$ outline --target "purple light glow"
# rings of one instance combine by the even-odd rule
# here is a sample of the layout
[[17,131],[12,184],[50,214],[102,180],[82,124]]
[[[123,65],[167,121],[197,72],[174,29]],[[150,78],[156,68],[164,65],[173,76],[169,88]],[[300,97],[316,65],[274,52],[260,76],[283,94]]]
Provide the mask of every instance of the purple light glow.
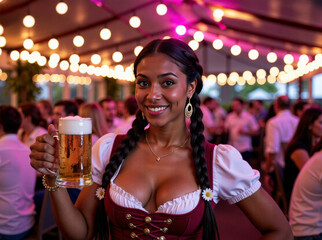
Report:
[[180,25],[176,27],[176,32],[177,34],[182,36],[183,35],[185,34],[187,30],[186,31],[186,27],[182,25]]

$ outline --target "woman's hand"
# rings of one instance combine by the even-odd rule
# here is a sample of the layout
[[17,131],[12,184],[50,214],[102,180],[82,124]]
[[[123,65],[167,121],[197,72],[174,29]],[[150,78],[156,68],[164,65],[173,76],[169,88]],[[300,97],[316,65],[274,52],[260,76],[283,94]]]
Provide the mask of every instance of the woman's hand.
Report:
[[30,163],[32,167],[43,174],[47,175],[51,175],[54,176],[57,168],[58,166],[57,162],[56,145],[56,140],[53,136],[57,133],[57,131],[53,125],[49,125],[48,130],[48,134],[45,134],[37,137],[35,143],[31,145],[30,149],[31,149],[30,159],[31,161]]

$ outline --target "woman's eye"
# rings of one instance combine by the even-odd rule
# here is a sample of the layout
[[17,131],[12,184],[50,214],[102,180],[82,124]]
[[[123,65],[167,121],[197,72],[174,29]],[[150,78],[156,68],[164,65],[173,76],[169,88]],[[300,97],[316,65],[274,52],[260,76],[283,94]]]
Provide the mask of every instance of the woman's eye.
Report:
[[148,82],[143,80],[138,80],[137,83],[140,87],[144,87],[148,86]]
[[174,83],[174,81],[170,80],[166,80],[164,83],[165,86],[172,86]]

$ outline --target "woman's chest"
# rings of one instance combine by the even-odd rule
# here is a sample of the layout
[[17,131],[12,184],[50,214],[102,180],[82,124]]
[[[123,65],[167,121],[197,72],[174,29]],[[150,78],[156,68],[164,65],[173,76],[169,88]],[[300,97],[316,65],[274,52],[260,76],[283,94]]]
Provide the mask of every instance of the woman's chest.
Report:
[[185,161],[180,162],[176,161],[171,162],[171,159],[165,162],[157,162],[153,159],[140,160],[140,158],[132,158],[140,156],[133,156],[125,161],[119,173],[114,180],[114,183],[133,196],[141,202],[143,207],[150,212],[155,212],[159,206],[167,202],[184,195],[195,191],[199,188],[194,173],[193,166]]

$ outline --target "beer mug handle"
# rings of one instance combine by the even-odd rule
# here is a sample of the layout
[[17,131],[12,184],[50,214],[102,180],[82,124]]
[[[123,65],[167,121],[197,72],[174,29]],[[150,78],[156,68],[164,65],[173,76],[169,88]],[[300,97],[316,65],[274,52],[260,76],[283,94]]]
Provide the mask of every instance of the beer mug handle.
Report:
[[[53,136],[54,139],[56,143],[55,144],[55,159],[59,158],[58,157],[58,147],[59,137],[58,132],[57,130]],[[51,170],[52,169],[46,168],[47,171],[53,175],[57,176],[57,173],[56,172]]]

